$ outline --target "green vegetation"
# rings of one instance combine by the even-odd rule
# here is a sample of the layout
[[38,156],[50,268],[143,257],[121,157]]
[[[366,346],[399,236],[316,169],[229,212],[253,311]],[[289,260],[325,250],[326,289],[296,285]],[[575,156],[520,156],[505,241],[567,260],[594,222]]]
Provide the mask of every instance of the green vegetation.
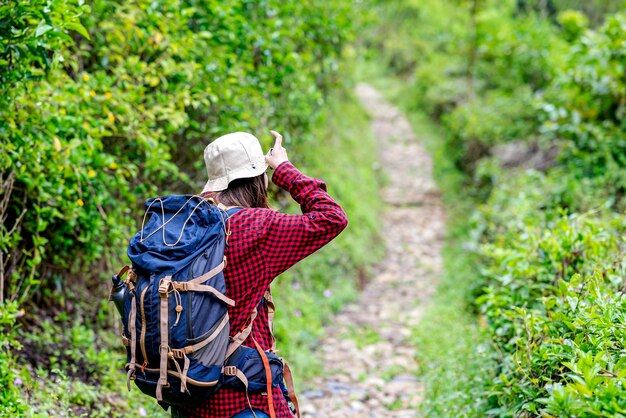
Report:
[[[428,416],[571,417],[626,416],[626,273],[623,259],[626,224],[626,16],[622,0],[369,0],[364,2],[332,1],[218,1],[8,0],[0,9],[0,415],[129,416],[161,413],[151,400],[125,392],[118,319],[106,300],[109,273],[124,262],[123,253],[144,199],[155,194],[196,192],[204,181],[201,151],[209,139],[231,130],[255,131],[268,146],[270,127],[283,132],[293,160],[307,172],[325,179],[350,216],[350,228],[330,246],[283,276],[275,289],[278,311],[276,330],[284,351],[301,377],[318,373],[314,352],[326,320],[356,293],[377,253],[377,215],[381,204],[373,192],[381,185],[367,119],[349,92],[356,25],[368,20],[360,35],[361,49],[373,63],[365,64],[365,74],[407,113],[433,157],[449,220],[444,272],[437,296],[413,333],[426,390],[422,410]],[[273,190],[274,204],[284,210],[298,211],[283,194]],[[373,330],[353,330],[365,342],[379,338]]]
[[[118,315],[106,300],[110,275],[125,262],[124,253],[145,199],[156,194],[197,192],[205,179],[201,150],[210,139],[234,130],[252,131],[269,147],[269,128],[283,132],[292,159],[308,173],[322,177],[347,210],[352,225],[337,242],[277,281],[277,332],[284,355],[292,360],[297,377],[311,375],[316,369],[311,353],[329,315],[354,296],[356,284],[364,279],[375,256],[370,250],[377,237],[377,199],[364,206],[362,200],[378,184],[377,173],[370,170],[375,156],[367,119],[348,91],[351,71],[344,59],[354,32],[350,4],[339,1],[138,1],[11,0],[0,5],[0,213],[0,348],[0,416],[132,416],[161,413],[148,397],[126,392]],[[291,210],[284,196],[274,189],[275,205]]]
[[[344,45],[351,37],[345,8],[336,3],[324,17],[313,2],[285,5],[244,1],[211,3],[190,1],[144,2],[120,5],[116,2],[104,0],[79,6],[67,1],[41,2],[15,1],[3,8],[1,107],[3,111],[2,150],[3,208],[2,247],[7,267],[3,268],[4,290],[7,299],[20,301],[48,295],[44,291],[65,282],[68,275],[90,275],[90,267],[111,265],[110,261],[121,260],[119,249],[133,227],[137,196],[148,196],[175,188],[178,192],[198,190],[204,176],[200,155],[207,141],[220,133],[241,129],[263,133],[270,126],[283,131],[291,148],[305,147],[327,91],[339,85],[339,65]],[[260,135],[267,142],[270,135]]]
[[[623,268],[624,205],[626,84],[623,77],[626,16],[605,2],[408,1],[371,3],[380,19],[364,43],[384,68],[383,84],[390,97],[412,116],[414,126],[433,154],[450,221],[448,245],[444,253],[446,269],[438,294],[424,320],[415,332],[426,389],[423,411],[427,416],[542,416],[547,417],[626,416],[626,364],[624,360],[626,316],[625,293],[626,274]],[[434,134],[421,112],[442,126]],[[473,206],[475,215],[467,217]]]

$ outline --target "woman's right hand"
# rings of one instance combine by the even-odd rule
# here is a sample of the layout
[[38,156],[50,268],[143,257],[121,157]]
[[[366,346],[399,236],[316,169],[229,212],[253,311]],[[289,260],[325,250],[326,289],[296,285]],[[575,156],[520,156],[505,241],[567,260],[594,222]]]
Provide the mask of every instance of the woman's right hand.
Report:
[[265,157],[267,163],[272,169],[276,169],[279,165],[288,160],[286,149],[282,147],[282,135],[275,131],[271,130],[271,134],[275,137],[275,142],[274,146],[270,149],[268,153]]

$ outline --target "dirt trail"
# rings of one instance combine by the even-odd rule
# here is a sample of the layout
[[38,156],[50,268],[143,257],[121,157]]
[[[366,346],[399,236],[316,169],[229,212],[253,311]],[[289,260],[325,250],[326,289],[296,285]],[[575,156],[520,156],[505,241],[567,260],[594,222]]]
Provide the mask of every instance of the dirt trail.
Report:
[[382,218],[383,232],[387,248],[386,256],[376,269],[374,277],[355,304],[349,305],[336,318],[320,348],[327,375],[319,378],[311,386],[317,389],[302,393],[301,407],[304,417],[368,418],[389,417],[416,417],[423,386],[416,376],[415,348],[411,340],[411,331],[419,321],[429,298],[434,292],[441,269],[441,251],[444,229],[444,215],[438,191],[432,177],[432,162],[430,156],[420,144],[409,123],[399,110],[387,102],[379,92],[367,85],[360,84],[356,91],[361,104],[371,116],[373,131],[377,139],[380,159],[389,181],[382,195],[388,206]]

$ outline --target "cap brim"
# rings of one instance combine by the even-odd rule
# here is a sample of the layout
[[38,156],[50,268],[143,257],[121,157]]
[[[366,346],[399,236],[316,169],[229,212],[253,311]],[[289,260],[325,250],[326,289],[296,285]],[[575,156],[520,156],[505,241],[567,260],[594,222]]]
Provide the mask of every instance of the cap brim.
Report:
[[228,185],[227,181],[225,182],[226,186],[221,185],[224,182],[213,180],[209,180],[205,185],[201,193],[216,192],[221,191],[226,189]]
[[269,166],[264,159],[256,163],[259,164],[258,168],[253,169],[249,168],[245,168],[231,173],[227,176],[215,179],[208,180],[203,189],[202,193],[223,191],[227,189],[230,182],[239,179],[256,177],[266,172],[266,171]]

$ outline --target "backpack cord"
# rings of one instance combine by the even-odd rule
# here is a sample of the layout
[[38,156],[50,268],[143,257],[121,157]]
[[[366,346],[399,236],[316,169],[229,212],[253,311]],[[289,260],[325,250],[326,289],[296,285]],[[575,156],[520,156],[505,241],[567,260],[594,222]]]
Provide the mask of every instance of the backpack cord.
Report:
[[[163,244],[169,247],[175,247],[181,240],[187,224],[195,212],[203,203],[209,205],[212,203],[197,195],[194,195],[189,198],[171,218],[166,221],[165,218],[165,213],[163,201],[160,197],[154,199],[147,208],[144,214],[141,227],[140,242],[143,242],[162,229],[162,238]],[[199,198],[200,200],[187,217],[184,222],[177,240],[173,243],[167,243],[165,235],[166,230],[165,229],[166,225],[174,219],[193,198]],[[161,207],[162,225],[157,228],[144,238],[145,223],[149,211],[156,202],[159,202]],[[227,239],[230,234],[230,222],[228,222],[228,215],[224,216],[224,211],[220,209],[220,215],[221,219]]]

